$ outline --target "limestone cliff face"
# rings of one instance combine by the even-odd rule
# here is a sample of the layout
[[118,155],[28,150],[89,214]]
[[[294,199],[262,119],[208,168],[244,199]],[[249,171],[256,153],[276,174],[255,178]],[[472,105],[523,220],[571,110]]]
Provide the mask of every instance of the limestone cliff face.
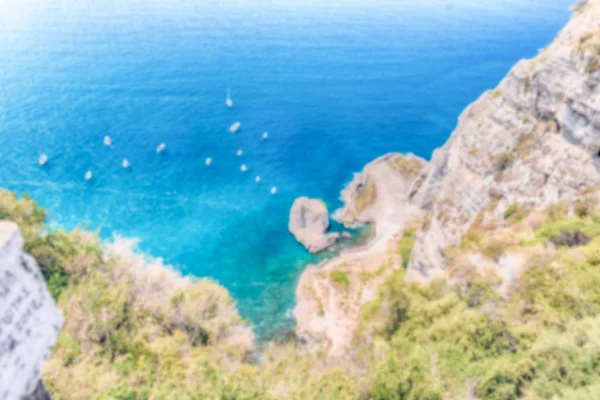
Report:
[[47,289],[36,261],[23,251],[23,239],[16,224],[0,220],[0,400],[28,399],[49,399],[40,381],[42,366],[57,338],[63,319]]
[[417,190],[411,195],[411,201],[430,212],[431,219],[418,234],[409,267],[408,280],[427,281],[440,276],[445,277],[444,248],[459,241],[483,207],[493,205],[498,215],[513,203],[531,206],[542,206],[563,200],[573,199],[582,191],[600,182],[600,45],[600,0],[590,0],[579,4],[575,9],[572,19],[551,44],[534,59],[520,61],[494,91],[487,92],[461,115],[457,128],[444,146],[436,151],[420,179]]
[[[396,265],[397,250],[388,243],[398,239],[409,223],[416,229],[407,275],[407,280],[424,283],[438,277],[450,279],[444,250],[458,243],[478,217],[501,218],[506,209],[517,202],[520,206],[540,207],[566,200],[573,200],[600,183],[600,7],[600,0],[586,0],[576,6],[571,20],[550,45],[533,60],[521,60],[496,89],[486,92],[460,115],[457,127],[445,145],[435,151],[429,164],[417,158],[387,155],[370,163],[341,193],[345,204],[340,214],[340,221],[349,227],[357,223],[374,223],[376,232],[375,238],[367,248],[357,250],[350,256],[344,254],[319,269],[309,268],[302,276],[297,292],[296,315],[299,335],[325,338],[334,352],[340,355],[350,342],[358,313],[352,306],[340,308],[338,299],[348,299],[347,290],[355,285],[353,274],[367,266],[366,272],[377,269],[366,260],[377,260],[377,254],[393,257],[386,264]],[[337,270],[342,270],[345,285],[327,283],[335,280]],[[370,293],[378,289],[376,279],[368,288]]]

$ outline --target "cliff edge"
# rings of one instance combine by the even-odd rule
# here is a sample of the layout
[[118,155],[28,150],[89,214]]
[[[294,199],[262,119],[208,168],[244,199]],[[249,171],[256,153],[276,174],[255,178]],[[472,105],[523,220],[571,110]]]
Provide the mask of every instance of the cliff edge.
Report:
[[[353,312],[341,312],[337,298],[350,299],[347,287],[367,288],[370,292],[378,290],[377,280],[365,285],[364,277],[375,272],[388,273],[385,265],[396,269],[399,261],[406,269],[406,281],[424,284],[438,278],[449,280],[447,249],[458,244],[476,221],[499,219],[511,209],[520,207],[541,208],[563,201],[574,201],[600,183],[600,32],[600,0],[588,0],[574,6],[572,19],[549,46],[533,59],[518,62],[496,88],[485,93],[461,114],[456,128],[445,145],[435,151],[429,163],[412,156],[387,155],[370,163],[341,193],[345,204],[339,219],[348,227],[361,222],[375,224],[376,236],[368,246],[353,251],[352,258],[344,254],[319,268],[309,267],[301,278],[297,291],[296,315],[298,335],[325,339],[331,354],[340,354],[350,345],[359,314],[357,309]],[[343,285],[336,283],[331,274],[341,269],[344,274]],[[381,268],[370,264],[369,259],[375,259]],[[392,173],[395,166],[403,173]]]
[[465,110],[459,119],[458,126],[444,146],[435,151],[418,188],[411,196],[411,201],[431,213],[430,222],[417,233],[415,247],[410,261],[408,279],[425,283],[433,278],[447,276],[444,248],[458,243],[483,208],[492,205],[494,215],[500,215],[512,204],[539,207],[565,200],[575,199],[583,191],[600,183],[600,105],[598,101],[600,74],[600,0],[590,0],[579,4],[575,9],[571,20],[550,45],[535,58],[518,62],[496,89],[489,91]]
[[36,261],[29,255],[23,252],[24,242],[16,223],[0,221],[0,399],[5,400],[23,399],[32,400],[49,398],[40,381],[43,364],[56,340],[63,322],[62,317],[49,293]]

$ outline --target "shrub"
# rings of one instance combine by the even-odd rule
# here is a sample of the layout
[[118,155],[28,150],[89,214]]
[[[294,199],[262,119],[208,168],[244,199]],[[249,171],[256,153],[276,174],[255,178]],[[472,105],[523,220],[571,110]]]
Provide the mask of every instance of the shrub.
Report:
[[375,202],[376,196],[376,186],[374,180],[367,176],[366,182],[361,190],[358,192],[355,204],[355,208],[357,213],[359,214],[363,211],[369,206]]
[[557,237],[551,240],[556,246],[563,246],[570,247],[581,246],[589,243],[590,239],[585,235],[579,231],[567,231],[563,230]]
[[407,230],[403,232],[403,237],[398,243],[398,252],[402,258],[402,264],[404,268],[407,268],[411,256],[415,241],[414,235],[415,231],[413,230]]
[[600,224],[590,219],[578,219],[562,220],[558,220],[546,222],[536,233],[534,237],[527,242],[530,243],[539,243],[548,240],[555,241],[561,234],[566,235],[562,232],[571,232],[571,236],[577,232],[582,237],[590,239],[600,235]]
[[[297,342],[271,343],[255,358],[253,333],[237,312],[236,305],[226,289],[207,279],[184,278],[167,266],[136,251],[134,243],[117,238],[114,243],[103,245],[93,233],[52,231],[44,227],[45,215],[30,198],[18,199],[8,192],[0,192],[0,216],[17,221],[22,230],[27,250],[35,256],[66,320],[63,330],[44,369],[44,381],[54,399],[248,399],[434,399],[475,397],[483,399],[593,398],[600,385],[600,224],[595,209],[588,207],[574,219],[565,219],[570,205],[563,203],[545,211],[550,218],[523,244],[516,224],[505,224],[502,231],[491,232],[479,215],[460,247],[450,249],[449,273],[460,277],[455,287],[440,279],[423,286],[407,283],[404,268],[393,272],[373,299],[362,306],[355,347],[338,360],[324,359],[322,352],[298,351]],[[528,257],[523,269],[503,298],[496,291],[498,281],[472,263],[459,264],[475,251],[497,256],[508,246]],[[408,261],[414,240],[414,230],[406,230],[398,243],[398,252]],[[328,273],[332,282],[350,287],[349,273],[340,267]],[[579,246],[577,250],[542,246],[525,246],[550,240],[560,246]]]
[[332,281],[336,283],[346,285],[344,286],[349,287],[350,283],[350,281],[347,273],[342,271],[336,270],[330,272],[330,277]]
[[508,219],[516,213],[519,209],[519,204],[518,202],[514,202],[516,203],[513,203],[505,210],[504,215],[504,219]]

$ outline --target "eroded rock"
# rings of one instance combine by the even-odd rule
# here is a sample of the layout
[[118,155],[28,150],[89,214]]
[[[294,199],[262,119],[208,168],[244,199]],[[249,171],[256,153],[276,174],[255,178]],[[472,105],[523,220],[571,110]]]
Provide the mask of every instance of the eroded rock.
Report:
[[600,55],[595,50],[600,43],[600,0],[593,0],[585,2],[551,44],[532,60],[521,60],[495,89],[487,92],[463,112],[456,129],[443,147],[435,151],[422,183],[413,197],[413,202],[429,212],[430,220],[417,234],[407,277],[411,281],[427,282],[437,277],[447,278],[447,267],[444,257],[444,248],[458,243],[482,210],[492,208],[495,215],[499,216],[512,204],[516,203],[529,207],[545,207],[549,204],[576,199],[585,188],[592,188],[600,183],[599,157],[600,141],[600,104],[597,100],[600,93]]
[[301,244],[305,246],[310,253],[317,253],[331,246],[341,237],[341,233],[327,233],[329,226],[329,215],[327,207],[321,200],[313,199],[306,197],[300,197],[294,201],[290,213],[289,226],[289,230]]
[[56,340],[63,322],[63,319],[48,291],[41,273],[35,260],[23,251],[23,239],[16,224],[0,220],[0,399],[4,400],[48,398],[41,395],[45,392],[40,382],[43,364]]

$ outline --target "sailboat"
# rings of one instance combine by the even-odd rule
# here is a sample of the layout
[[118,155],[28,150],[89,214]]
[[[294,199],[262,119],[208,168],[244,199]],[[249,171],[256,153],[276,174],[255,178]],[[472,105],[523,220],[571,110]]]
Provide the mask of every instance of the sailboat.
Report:
[[122,163],[122,167],[126,169],[130,166],[130,164],[128,160],[126,159],[124,159]]
[[157,147],[156,152],[159,153],[163,152],[166,146],[164,143],[162,143]]
[[233,106],[233,102],[230,96],[230,92],[228,88],[227,93],[226,105],[230,108],[234,107]]
[[241,123],[240,122],[236,122],[230,126],[229,131],[233,134],[235,134],[239,129],[241,125]]
[[90,170],[88,170],[85,175],[85,179],[89,181],[90,179],[91,181],[93,174],[92,176],[92,171]]
[[42,166],[46,164],[48,160],[48,158],[46,154],[41,154],[38,161],[39,165]]

